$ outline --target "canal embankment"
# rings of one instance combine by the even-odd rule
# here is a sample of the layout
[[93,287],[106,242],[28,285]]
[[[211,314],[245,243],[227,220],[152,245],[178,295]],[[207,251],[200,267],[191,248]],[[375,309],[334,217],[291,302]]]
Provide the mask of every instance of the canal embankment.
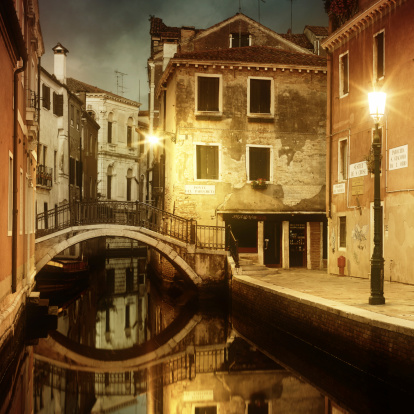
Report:
[[280,331],[307,344],[314,349],[323,350],[323,354],[353,367],[395,391],[411,394],[414,387],[414,316],[409,312],[413,308],[414,286],[391,283],[385,283],[386,305],[368,305],[368,298],[370,294],[369,280],[334,276],[322,271],[309,271],[304,269],[284,270],[268,275],[252,274],[246,275],[233,267],[231,283],[232,313],[237,314],[243,313],[246,317],[233,319],[233,326],[239,333],[248,338],[257,337],[259,331],[263,333],[263,347],[271,349],[277,339],[272,339],[272,331]]

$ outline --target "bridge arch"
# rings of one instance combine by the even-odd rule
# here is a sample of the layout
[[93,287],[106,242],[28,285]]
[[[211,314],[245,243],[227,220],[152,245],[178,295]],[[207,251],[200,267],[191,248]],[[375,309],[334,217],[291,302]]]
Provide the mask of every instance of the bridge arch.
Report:
[[94,225],[73,227],[67,228],[58,232],[36,239],[36,272],[38,273],[47,263],[50,260],[64,250],[73,245],[92,239],[102,237],[120,237],[132,239],[146,244],[167,257],[170,261],[186,275],[188,276],[195,285],[202,284],[202,279],[197,274],[179,254],[167,242],[177,245],[179,247],[186,247],[186,244],[173,239],[167,236],[163,236],[158,233],[146,229],[129,226],[109,224],[103,225]]

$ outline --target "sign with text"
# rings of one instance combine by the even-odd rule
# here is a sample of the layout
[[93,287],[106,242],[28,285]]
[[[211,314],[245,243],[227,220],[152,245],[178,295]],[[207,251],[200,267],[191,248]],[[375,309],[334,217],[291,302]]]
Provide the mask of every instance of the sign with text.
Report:
[[200,390],[198,391],[185,391],[183,396],[183,400],[186,402],[197,401],[212,401],[213,399],[213,390]]
[[350,178],[354,178],[368,175],[368,169],[366,160],[358,163],[350,164],[349,169],[349,176]]
[[215,185],[185,185],[185,194],[189,194],[198,195],[202,194],[213,195],[215,194]]
[[333,194],[340,194],[345,193],[345,183],[341,183],[333,185]]
[[364,178],[362,177],[359,177],[352,179],[351,183],[352,187],[352,195],[355,196],[360,195],[364,193]]
[[399,147],[393,148],[389,150],[389,170],[394,170],[408,167],[408,145],[404,145]]

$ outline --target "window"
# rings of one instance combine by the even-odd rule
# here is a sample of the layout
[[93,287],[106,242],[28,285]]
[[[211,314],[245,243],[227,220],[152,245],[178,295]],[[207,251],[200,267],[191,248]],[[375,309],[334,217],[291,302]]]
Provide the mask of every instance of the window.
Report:
[[112,180],[113,170],[112,166],[108,166],[107,173],[107,198],[109,201],[112,197]]
[[251,44],[251,38],[249,34],[247,33],[232,33],[230,36],[230,48],[243,47],[252,45]]
[[257,114],[262,114],[269,115],[273,114],[272,101],[272,87],[273,81],[272,79],[256,78],[249,78],[248,97],[248,115]]
[[43,84],[42,87],[43,107],[47,109],[50,109],[50,89],[47,85]]
[[348,163],[347,159],[348,155],[348,142],[346,138],[345,139],[339,140],[338,147],[338,181],[343,181],[347,180],[348,176]]
[[54,177],[54,181],[57,182],[57,151],[54,151],[54,172],[53,170]]
[[70,107],[70,122],[71,126],[74,126],[74,107],[72,104]]
[[349,63],[348,52],[339,56],[339,74],[340,80],[339,78],[340,90],[340,97],[347,95],[349,92]]
[[82,162],[77,160],[76,161],[76,185],[80,187],[82,187],[82,179],[83,171]]
[[75,183],[76,163],[74,158],[70,157],[69,170],[69,184],[74,185]]
[[196,105],[197,111],[202,112],[221,112],[221,92],[220,77],[214,76],[203,76],[197,75]]
[[273,179],[271,170],[272,158],[272,146],[252,146],[248,145],[246,149],[247,155],[246,153],[248,181],[257,180],[261,178],[267,181],[272,181]]
[[125,307],[125,329],[131,328],[130,327],[130,306],[128,303]]
[[13,212],[13,156],[9,150],[9,165],[8,190],[8,236],[12,235]]
[[384,34],[384,30],[374,36],[374,78],[377,80],[381,79],[385,74],[385,49]]
[[340,217],[339,218],[339,248],[346,248],[346,216],[342,216]]
[[77,130],[79,130],[80,122],[80,112],[78,109],[76,112],[76,126]]
[[196,179],[205,179],[218,180],[219,176],[219,145],[196,145]]
[[217,414],[217,407],[215,406],[206,406],[202,407],[195,407],[194,414]]
[[132,128],[131,126],[127,126],[127,146],[130,147],[132,146]]
[[132,169],[128,169],[127,174],[127,201],[131,201],[132,197]]
[[63,116],[63,95],[57,94],[54,91],[53,96],[53,113],[58,116]]
[[108,121],[108,133],[107,140],[108,138],[108,143],[112,143],[112,122],[110,121]]

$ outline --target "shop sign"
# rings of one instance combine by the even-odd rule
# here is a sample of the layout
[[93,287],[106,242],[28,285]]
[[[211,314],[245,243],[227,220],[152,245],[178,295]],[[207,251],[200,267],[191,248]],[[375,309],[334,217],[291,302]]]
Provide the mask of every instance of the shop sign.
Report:
[[350,174],[350,178],[354,178],[362,176],[367,176],[368,174],[368,169],[366,160],[358,163],[350,164],[349,169]]
[[183,396],[183,400],[186,402],[197,401],[212,401],[213,399],[213,390],[199,390],[197,391],[185,391]]
[[345,183],[340,183],[338,184],[334,184],[333,187],[333,194],[340,194],[345,193]]
[[266,220],[266,216],[262,215],[246,214],[235,214],[231,216],[231,219],[240,220],[255,220],[262,221]]
[[215,185],[185,185],[185,194],[199,195],[201,194],[210,195],[214,195],[215,193]]
[[389,170],[394,170],[408,167],[408,145],[404,145],[399,147],[393,148],[389,150]]

